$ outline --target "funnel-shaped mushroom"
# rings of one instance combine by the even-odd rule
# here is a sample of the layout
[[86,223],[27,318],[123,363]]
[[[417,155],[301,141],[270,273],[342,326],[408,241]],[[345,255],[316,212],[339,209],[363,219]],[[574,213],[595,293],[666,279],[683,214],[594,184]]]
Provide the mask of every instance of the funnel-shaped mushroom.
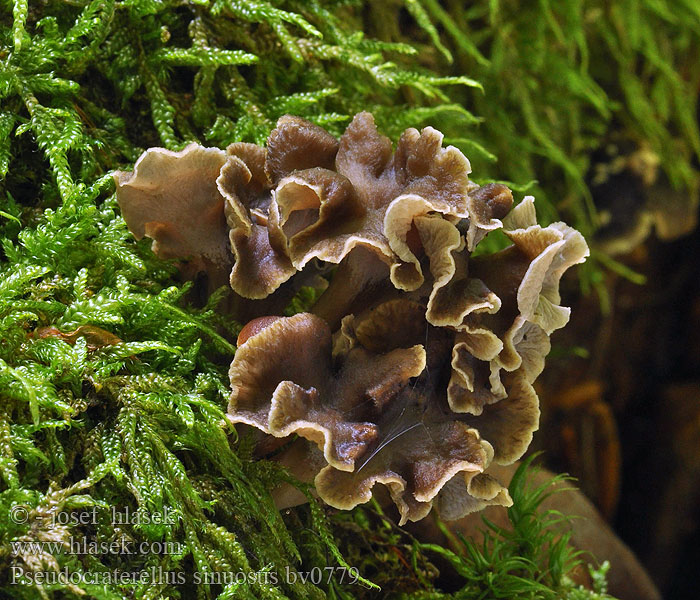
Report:
[[[490,504],[509,505],[508,492],[487,472],[491,463],[508,464],[524,454],[539,423],[538,400],[532,384],[543,369],[551,332],[567,323],[570,309],[560,306],[559,283],[564,272],[589,254],[583,236],[565,224],[537,225],[533,199],[528,197],[512,210],[512,192],[502,184],[477,185],[469,180],[470,163],[455,147],[442,148],[442,134],[431,128],[406,130],[393,150],[389,139],[379,134],[371,114],[359,113],[339,141],[319,127],[297,117],[283,116],[268,139],[267,149],[236,142],[223,151],[192,145],[177,153],[152,148],[139,159],[133,173],[116,174],[118,198],[128,225],[137,237],[152,236],[156,253],[189,260],[192,267],[229,276],[232,288],[250,304],[276,306],[272,311],[237,309],[253,316],[278,312],[302,282],[318,278],[317,264],[338,265],[329,286],[308,314],[256,319],[242,330],[230,372],[232,393],[227,414],[231,422],[249,424],[280,440],[296,433],[306,444],[284,452],[285,461],[312,452],[306,465],[313,467],[318,495],[332,506],[346,509],[368,500],[376,483],[387,485],[403,521],[420,519],[436,506],[444,518],[456,518]],[[500,228],[513,244],[499,253],[474,257],[472,253],[487,233]]]
[[295,433],[315,443],[328,463],[315,478],[316,489],[324,501],[343,510],[369,500],[375,483],[386,484],[401,514],[402,522],[424,518],[448,481],[448,495],[440,500],[446,513],[452,514],[494,503],[509,504],[507,491],[483,475],[495,455],[506,457],[522,454],[538,423],[537,397],[524,376],[507,381],[510,397],[498,410],[484,411],[481,416],[461,415],[451,410],[447,400],[447,384],[456,332],[431,326],[425,320],[425,307],[404,298],[383,303],[359,317],[347,316],[333,340],[325,321],[307,313],[265,322],[240,346],[230,370],[233,391],[228,412],[230,421],[248,423],[280,438]]

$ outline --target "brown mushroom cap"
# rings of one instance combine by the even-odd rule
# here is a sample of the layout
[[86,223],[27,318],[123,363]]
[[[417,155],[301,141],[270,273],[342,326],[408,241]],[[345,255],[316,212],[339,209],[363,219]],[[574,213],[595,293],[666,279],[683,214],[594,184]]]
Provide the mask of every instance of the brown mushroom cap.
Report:
[[393,394],[408,384],[409,378],[420,375],[426,362],[423,347],[400,348],[381,354],[371,353],[358,346],[347,353],[339,369],[334,369],[331,351],[331,333],[325,321],[309,313],[287,318],[281,318],[250,338],[238,349],[230,370],[232,393],[228,413],[230,421],[247,423],[279,438],[296,433],[318,444],[330,465],[342,470],[352,470],[355,459],[377,435],[377,426],[363,417],[381,408]]
[[366,465],[352,472],[340,471],[329,466],[324,468],[315,479],[316,489],[322,499],[332,506],[342,509],[350,509],[371,499],[373,485],[381,483],[387,486],[401,516],[400,525],[409,520],[416,521],[426,516],[444,485],[459,474],[472,476],[482,472],[488,464],[489,454],[477,431],[458,421],[444,421],[436,423],[424,423],[416,416],[406,435],[394,437],[384,449],[373,455]]
[[228,246],[228,229],[224,214],[224,199],[217,189],[216,180],[227,156],[222,150],[191,144],[178,153],[161,148],[151,148],[141,155],[131,172],[118,172],[114,174],[118,202],[127,225],[137,239],[147,236],[153,238],[152,250],[161,257],[190,259],[197,270],[205,270],[216,273],[216,279],[220,279],[219,274],[230,271],[232,261]]
[[435,506],[441,518],[447,521],[460,519],[471,513],[482,510],[488,506],[497,506],[510,507],[513,503],[507,488],[496,479],[488,473],[466,473],[454,477],[443,486],[435,502]]
[[[459,219],[470,218],[472,228],[495,228],[501,221],[491,219],[492,213],[502,213],[504,192],[483,193],[468,180],[469,162],[455,147],[442,148],[442,134],[429,127],[422,130],[408,129],[401,137],[393,154],[390,140],[379,134],[370,113],[359,113],[338,142],[315,125],[294,117],[283,117],[269,138],[265,169],[274,185],[271,201],[263,219],[257,219],[258,224],[267,227],[269,244],[256,243],[257,252],[268,256],[260,262],[283,265],[285,278],[314,258],[338,264],[358,247],[371,251],[390,267],[389,278],[398,289],[415,290],[424,282],[420,256],[426,253],[437,266],[449,259],[450,251],[463,244],[455,225]],[[232,284],[239,293],[260,296],[266,291],[270,293],[284,278],[281,274],[263,289],[247,280],[253,273],[232,275]],[[244,234],[248,236],[248,225],[244,223]],[[470,216],[470,205],[476,212]],[[234,213],[242,212],[238,205]]]
[[489,232],[502,227],[501,219],[506,216],[513,204],[513,198],[511,190],[504,184],[492,183],[473,189],[469,195],[469,226],[466,238],[469,251],[473,251],[476,246]]

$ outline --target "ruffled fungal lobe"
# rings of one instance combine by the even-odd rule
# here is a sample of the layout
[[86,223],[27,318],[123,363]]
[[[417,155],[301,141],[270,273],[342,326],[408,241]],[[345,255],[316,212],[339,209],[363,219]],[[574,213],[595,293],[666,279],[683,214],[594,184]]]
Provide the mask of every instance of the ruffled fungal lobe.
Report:
[[195,273],[201,269],[215,275],[217,280],[231,269],[232,261],[227,242],[228,229],[223,210],[224,200],[217,187],[216,180],[226,160],[226,152],[215,148],[207,148],[192,143],[178,153],[161,148],[151,148],[141,155],[131,172],[116,172],[114,176],[119,204],[126,224],[138,240],[146,236],[153,239],[152,250],[163,258],[190,259],[190,271]]
[[[419,259],[409,245],[408,238],[416,218],[428,215],[450,217],[455,220],[469,216],[467,210],[470,166],[466,158],[455,147],[442,148],[442,134],[428,126],[421,132],[411,128],[404,132],[393,155],[390,140],[378,133],[370,113],[359,113],[353,120],[340,140],[335,162],[335,170],[317,167],[296,172],[280,181],[271,204],[270,225],[286,243],[287,252],[297,269],[314,257],[338,264],[356,247],[361,246],[374,252],[391,268],[390,277],[397,289],[414,290],[423,283],[423,275]],[[433,220],[424,223],[424,230],[431,230]],[[457,230],[452,222],[446,221],[446,225]]]
[[294,172],[315,167],[326,169],[333,169],[338,148],[338,141],[330,134],[320,127],[304,119],[289,115],[285,115],[279,119],[267,142],[267,155],[265,165],[265,169],[271,181],[276,184],[283,178]]
[[267,152],[262,148],[251,144],[235,143],[226,148],[228,157],[216,181],[218,191],[225,200],[224,210],[229,229],[228,236],[234,259],[233,269],[230,274],[230,283],[235,292],[246,298],[255,299],[266,298],[297,272],[287,256],[274,250],[268,234],[267,221],[272,185],[266,170]]
[[[498,298],[499,309],[495,311],[478,309],[471,311],[461,323],[456,320],[451,324],[460,330],[461,345],[456,346],[453,356],[453,385],[449,389],[451,405],[455,411],[479,414],[485,404],[489,404],[507,396],[507,391],[502,381],[502,373],[519,371],[528,383],[533,383],[544,367],[544,360],[550,349],[549,335],[568,322],[570,308],[560,306],[559,283],[564,272],[573,265],[583,262],[588,255],[588,249],[582,234],[560,222],[543,228],[536,223],[533,197],[527,197],[504,219],[504,232],[513,242],[512,246],[496,254],[471,260],[469,264],[469,276]],[[481,396],[477,395],[474,381],[480,377],[483,381],[488,376],[488,386],[480,386]],[[474,303],[464,302],[459,316]]]
[[568,321],[569,309],[560,305],[559,284],[562,274],[573,265],[584,261],[588,253],[587,245],[580,233],[562,223],[542,227],[536,223],[533,197],[527,197],[502,220],[503,232],[514,243],[504,250],[491,255],[472,258],[465,243],[457,248],[438,265],[431,265],[431,271],[438,277],[432,284],[432,290],[423,293],[427,298],[426,318],[432,324],[458,330],[451,360],[453,369],[448,389],[448,398],[452,410],[479,415],[485,406],[507,397],[507,390],[502,380],[503,372],[514,372],[519,370],[528,383],[533,383],[544,367],[544,359],[550,349],[549,335]]
[[[407,433],[392,440],[365,464],[352,472],[340,471],[329,465],[322,470],[315,479],[316,488],[321,498],[336,508],[349,509],[370,499],[373,487],[377,482],[387,486],[401,516],[400,523],[404,523],[408,520],[416,521],[426,516],[432,508],[433,501],[446,483],[455,478],[470,478],[484,471],[489,461],[489,453],[477,430],[470,428],[465,424],[455,420],[422,423],[417,415],[413,415],[415,423],[405,425]],[[465,484],[464,495],[469,494]]]

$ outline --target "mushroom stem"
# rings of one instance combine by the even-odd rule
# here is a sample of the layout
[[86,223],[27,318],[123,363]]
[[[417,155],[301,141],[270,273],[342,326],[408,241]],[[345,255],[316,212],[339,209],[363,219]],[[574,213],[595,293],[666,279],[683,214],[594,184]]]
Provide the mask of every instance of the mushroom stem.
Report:
[[325,320],[334,331],[339,327],[341,319],[347,314],[359,312],[358,299],[366,292],[372,289],[372,296],[376,299],[377,293],[388,278],[388,266],[373,253],[362,247],[357,247],[350,254],[337,268],[328,287],[313,306],[311,312]]
[[[306,440],[302,438],[298,438],[276,457],[275,461],[287,468],[290,473],[301,482],[311,484],[318,473],[326,464],[322,453]],[[282,483],[271,492],[276,507],[280,510],[304,504],[308,502],[307,496],[294,486],[288,483]]]

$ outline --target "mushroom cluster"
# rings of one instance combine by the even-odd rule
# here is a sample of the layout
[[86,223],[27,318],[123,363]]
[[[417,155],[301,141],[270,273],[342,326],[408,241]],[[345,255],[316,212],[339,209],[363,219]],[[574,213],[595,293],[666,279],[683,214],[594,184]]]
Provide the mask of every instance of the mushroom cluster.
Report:
[[[205,271],[216,284],[228,278],[237,297],[248,300],[243,314],[254,317],[241,333],[230,371],[232,391],[228,411],[230,422],[247,424],[290,444],[278,457],[298,474],[313,478],[319,497],[332,506],[346,510],[370,499],[375,483],[385,484],[404,521],[422,519],[435,505],[443,518],[454,519],[491,504],[510,505],[509,491],[487,472],[490,464],[510,464],[525,452],[539,423],[538,399],[532,384],[543,369],[551,332],[567,323],[570,309],[560,306],[559,281],[569,267],[585,260],[589,250],[581,234],[563,223],[538,226],[532,196],[512,208],[512,192],[502,184],[477,185],[469,180],[470,162],[454,147],[442,148],[442,135],[433,128],[405,130],[393,151],[391,141],[379,134],[370,113],[357,114],[340,140],[308,121],[290,115],[280,119],[265,148],[239,142],[223,150],[191,144],[179,153],[154,147],[142,155],[132,173],[116,173],[117,195],[126,223],[137,238],[151,237],[156,254],[180,259],[187,272]],[[322,265],[334,267],[324,291],[309,312],[286,317],[276,315],[294,290],[323,273]],[[494,255],[471,255],[486,234],[499,228],[513,244]]]

